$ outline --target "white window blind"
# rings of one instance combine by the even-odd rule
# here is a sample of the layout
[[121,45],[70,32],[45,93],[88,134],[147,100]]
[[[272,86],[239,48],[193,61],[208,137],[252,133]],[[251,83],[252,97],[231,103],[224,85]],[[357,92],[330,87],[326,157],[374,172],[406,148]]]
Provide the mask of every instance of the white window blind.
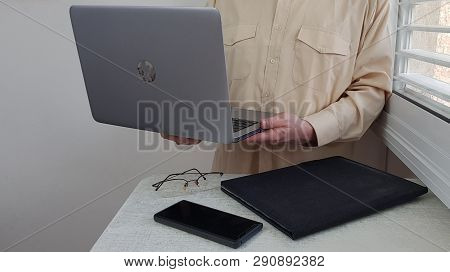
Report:
[[399,0],[399,12],[398,29],[396,53],[395,84],[394,91],[409,100],[435,114],[448,122],[450,118],[450,0],[443,1],[427,0]]

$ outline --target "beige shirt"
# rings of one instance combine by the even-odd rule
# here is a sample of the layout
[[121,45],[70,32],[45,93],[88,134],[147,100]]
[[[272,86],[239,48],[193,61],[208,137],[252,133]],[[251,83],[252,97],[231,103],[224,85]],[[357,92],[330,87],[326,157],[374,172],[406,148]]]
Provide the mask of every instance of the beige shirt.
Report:
[[230,173],[253,173],[266,171],[310,160],[339,155],[351,158],[354,151],[352,142],[361,138],[382,110],[391,91],[393,59],[391,41],[387,26],[389,18],[389,0],[210,0],[209,5],[217,8],[221,12],[230,96],[233,106],[276,113],[287,112],[297,115],[310,123],[316,131],[319,147],[306,149],[292,144],[285,144],[278,146],[250,146],[244,143],[218,146],[214,162],[214,169]]

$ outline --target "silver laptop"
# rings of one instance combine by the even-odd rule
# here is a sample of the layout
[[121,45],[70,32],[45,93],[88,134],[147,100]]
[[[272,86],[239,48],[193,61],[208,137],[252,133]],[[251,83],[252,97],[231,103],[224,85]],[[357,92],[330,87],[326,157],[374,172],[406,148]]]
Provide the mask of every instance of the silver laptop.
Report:
[[165,133],[171,135],[219,143],[228,143],[237,142],[261,132],[260,121],[264,114],[260,112],[234,108],[230,107],[220,14],[216,9],[208,8],[93,6],[71,6],[70,13],[74,32],[92,114],[95,120],[101,123],[143,130]]

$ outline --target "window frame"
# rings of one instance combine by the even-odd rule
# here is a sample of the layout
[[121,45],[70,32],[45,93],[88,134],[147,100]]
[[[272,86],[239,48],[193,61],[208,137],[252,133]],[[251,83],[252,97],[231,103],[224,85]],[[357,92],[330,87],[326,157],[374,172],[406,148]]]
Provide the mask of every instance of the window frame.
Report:
[[[401,93],[394,90],[393,94],[380,117],[371,128],[383,141],[388,148],[446,205],[450,209],[450,137],[444,137],[441,135],[450,135],[450,124],[439,116],[434,112],[417,101],[407,97]],[[398,23],[397,20],[402,12],[398,8],[399,3],[395,0],[391,0],[392,13],[391,28],[391,32],[396,33]],[[398,41],[404,37],[393,36],[393,43],[397,43],[396,49],[398,47]],[[402,64],[396,61],[396,66]]]
[[[446,122],[450,124],[450,114],[447,113],[448,109],[444,106],[431,102],[431,100],[419,95],[412,89],[408,87],[409,84],[433,96],[440,96],[440,92],[435,89],[432,85],[433,82],[429,82],[430,78],[423,77],[423,81],[413,74],[408,74],[408,62],[410,59],[438,65],[450,68],[450,57],[442,59],[444,56],[436,54],[424,54],[428,52],[421,50],[415,50],[411,48],[411,36],[414,31],[419,31],[439,33],[450,33],[450,27],[440,26],[425,26],[417,25],[412,21],[413,11],[415,5],[427,2],[438,2],[443,0],[399,0],[394,8],[397,14],[396,22],[397,30],[395,52],[396,59],[395,64],[394,84],[393,92],[426,111],[436,116]],[[449,99],[448,94],[441,94],[445,99]],[[440,84],[447,85],[450,89],[450,84]]]

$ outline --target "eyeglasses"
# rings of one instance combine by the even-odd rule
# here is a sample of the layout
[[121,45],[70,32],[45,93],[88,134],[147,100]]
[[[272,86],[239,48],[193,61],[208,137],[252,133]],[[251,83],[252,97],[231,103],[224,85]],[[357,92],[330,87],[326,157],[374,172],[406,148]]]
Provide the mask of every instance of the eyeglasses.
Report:
[[[156,192],[157,191],[165,184],[169,182],[176,181],[180,181],[184,183],[183,188],[185,190],[188,188],[189,184],[193,183],[199,187],[201,178],[205,181],[207,180],[207,176],[215,175],[221,177],[225,174],[221,172],[215,172],[203,173],[198,170],[198,169],[195,168],[188,170],[181,173],[177,173],[168,175],[165,179],[159,182],[152,185],[153,189],[154,187]],[[194,176],[193,178],[183,177],[184,176],[188,176],[190,175],[199,175],[196,177]]]

